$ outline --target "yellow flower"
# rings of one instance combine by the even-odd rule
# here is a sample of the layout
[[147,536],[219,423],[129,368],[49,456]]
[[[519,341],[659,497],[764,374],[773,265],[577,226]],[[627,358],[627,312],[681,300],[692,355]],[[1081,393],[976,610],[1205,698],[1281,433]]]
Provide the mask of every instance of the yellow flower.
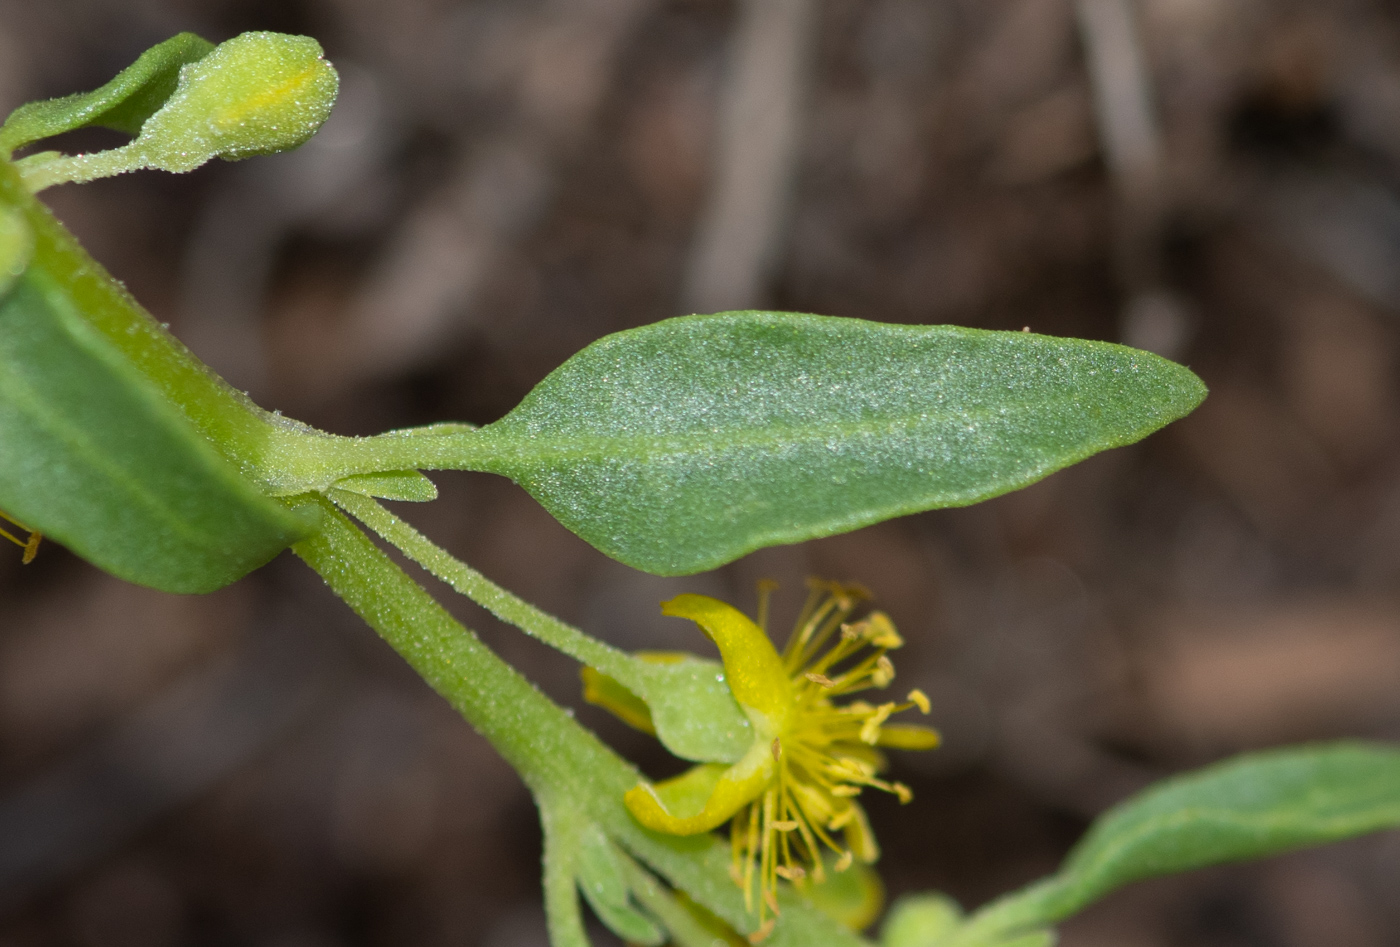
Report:
[[[812,581],[808,601],[781,656],[764,631],[770,585],[762,585],[758,623],[723,601],[687,593],[662,604],[663,614],[693,619],[719,647],[729,690],[752,726],[755,739],[737,763],[702,763],[676,778],[655,784],[643,782],[625,794],[625,804],[643,826],[674,835],[698,835],[730,821],[734,879],[744,890],[750,911],[757,893],[760,927],[751,940],[765,938],[779,909],[774,890],[780,877],[799,885],[823,879],[823,849],[835,854],[834,870],[845,871],[857,858],[869,864],[879,856],[866,816],[855,799],[866,786],[888,791],[907,803],[912,795],[904,785],[879,778],[886,761],[877,746],[926,750],[938,744],[937,732],[921,726],[888,723],[892,714],[915,707],[928,713],[927,697],[915,689],[904,702],[834,704],[833,698],[889,685],[895,674],[887,652],[903,644],[888,616],[878,611],[853,624],[847,621],[867,594],[855,587]],[[596,671],[585,672],[586,698],[607,708],[626,721],[646,729],[645,704]]]

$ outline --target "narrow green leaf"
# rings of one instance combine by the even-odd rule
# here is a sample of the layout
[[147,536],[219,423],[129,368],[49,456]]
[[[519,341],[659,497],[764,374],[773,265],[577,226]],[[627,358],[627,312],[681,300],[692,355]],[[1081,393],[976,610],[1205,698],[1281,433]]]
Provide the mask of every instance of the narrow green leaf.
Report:
[[631,887],[626,872],[625,855],[616,848],[596,823],[591,823],[582,830],[578,853],[578,886],[599,918],[611,930],[629,943],[655,947],[665,942],[666,938],[654,921],[639,911],[631,902]]
[[992,903],[977,913],[952,942],[960,947],[988,943],[988,937],[1015,935],[1065,919],[1115,889],[1134,881],[1336,841],[1400,826],[1400,747],[1362,742],[1287,748],[1241,756],[1158,784],[1103,814],[1069,855],[1059,873]]
[[1060,874],[1067,898],[1061,910],[1074,911],[1128,882],[1220,863],[1254,858],[1400,826],[1400,748],[1361,743],[1345,743],[1327,746],[1287,749],[1248,755],[1161,783],[1102,816],[1070,854]]
[[23,105],[10,114],[0,131],[0,152],[6,153],[38,140],[87,126],[101,126],[136,135],[149,117],[161,107],[176,89],[181,66],[201,60],[215,49],[214,45],[187,31],[145,51],[134,63],[97,90]]
[[125,359],[79,315],[59,286],[37,266],[31,266],[0,305],[0,507],[105,570],[130,581],[173,592],[205,592],[224,586],[264,563],[309,531],[313,524],[264,496],[213,448]]
[[475,467],[507,475],[525,488],[563,524],[607,554],[639,569],[670,576],[710,569],[761,547],[833,534],[920,510],[971,504],[1027,485],[1100,450],[1131,443],[1194,409],[1206,390],[1189,370],[1151,354],[1106,343],[940,326],[903,326],[788,313],[741,312],[679,318],[612,335],[592,344],[553,372],[507,416],[464,440]]

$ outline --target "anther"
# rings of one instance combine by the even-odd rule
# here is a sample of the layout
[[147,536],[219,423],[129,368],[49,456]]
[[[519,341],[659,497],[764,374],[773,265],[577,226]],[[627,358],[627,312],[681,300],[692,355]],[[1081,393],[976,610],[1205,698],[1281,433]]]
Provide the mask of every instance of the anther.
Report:
[[914,689],[909,692],[907,699],[913,703],[919,709],[921,713],[926,715],[930,713],[930,701],[926,694],[920,689]]
[[771,748],[772,755],[775,760],[780,760],[782,755],[782,747],[780,738],[775,738],[772,743]]
[[892,661],[886,655],[881,655],[876,662],[876,666],[872,674],[872,680],[876,687],[885,688],[893,680],[895,671]]
[[807,680],[824,688],[832,688],[836,686],[836,682],[824,675],[813,672],[807,672],[803,675]]
[[897,649],[903,645],[903,640],[886,614],[882,612],[875,612],[865,621],[869,628],[868,634],[873,645],[877,647],[889,650]]
[[892,783],[892,788],[899,800],[901,804],[906,804],[912,800],[913,796],[912,791],[905,785],[898,782]]
[[770,826],[777,831],[787,832],[796,830],[799,826],[798,822],[794,820],[783,820],[770,822]]
[[838,872],[843,872],[850,868],[853,862],[854,858],[853,852],[849,849],[844,851],[834,864],[834,869]]
[[807,872],[800,866],[790,866],[775,866],[775,872],[780,876],[790,881],[799,880],[805,878]]

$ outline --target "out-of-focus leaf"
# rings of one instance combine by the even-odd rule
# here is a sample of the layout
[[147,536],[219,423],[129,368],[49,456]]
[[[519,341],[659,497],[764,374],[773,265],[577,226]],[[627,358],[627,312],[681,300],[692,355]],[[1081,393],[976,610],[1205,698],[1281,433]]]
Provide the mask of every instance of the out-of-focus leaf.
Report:
[[1284,749],[1244,755],[1158,784],[1103,814],[1069,855],[1059,873],[990,905],[974,916],[952,942],[960,947],[989,943],[989,936],[1018,936],[1067,918],[1108,893],[1130,882],[1342,840],[1381,830],[1400,827],[1400,748],[1379,744],[1346,742]]
[[216,47],[194,33],[179,34],[147,50],[130,66],[97,90],[23,105],[10,114],[0,131],[0,152],[6,153],[38,140],[87,126],[101,126],[136,135],[149,117],[161,107],[176,89],[181,67],[206,57]]
[[934,947],[956,929],[962,918],[962,911],[950,897],[938,893],[904,896],[893,906],[881,928],[880,947]]
[[238,473],[140,373],[81,317],[58,285],[37,266],[31,266],[0,304],[0,507],[107,571],[133,582],[173,592],[206,592],[222,587],[261,565],[311,530],[313,523],[262,494]]
[[827,870],[820,881],[809,876],[799,889],[816,908],[853,931],[865,930],[878,916],[884,905],[885,889],[879,875],[873,867],[859,860],[843,871],[835,871],[835,856],[825,857]]
[[1132,881],[1336,841],[1400,825],[1400,749],[1358,742],[1251,754],[1159,784],[1103,815],[1069,855],[1058,877],[1065,893],[1059,912],[1071,912]]
[[464,439],[473,467],[504,474],[524,487],[566,526],[610,556],[642,570],[671,576],[710,569],[761,547],[830,535],[922,509],[966,505],[1016,489],[1102,450],[1130,443],[1193,410],[1206,390],[1190,370],[1148,353],[1106,343],[940,326],[906,326],[788,313],[740,312],[674,319],[607,337],[584,349],[552,373],[507,416]]

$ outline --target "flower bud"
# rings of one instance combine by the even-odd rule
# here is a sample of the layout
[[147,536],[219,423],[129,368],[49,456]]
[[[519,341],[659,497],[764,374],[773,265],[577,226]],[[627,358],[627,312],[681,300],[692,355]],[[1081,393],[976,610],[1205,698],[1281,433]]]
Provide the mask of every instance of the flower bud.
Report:
[[338,76],[313,38],[269,32],[247,32],[221,44],[209,55],[180,69],[178,87],[162,107],[146,121],[131,148],[139,154],[145,166],[177,172],[189,171],[216,157],[234,160],[295,148],[309,139],[328,117],[338,91]]

